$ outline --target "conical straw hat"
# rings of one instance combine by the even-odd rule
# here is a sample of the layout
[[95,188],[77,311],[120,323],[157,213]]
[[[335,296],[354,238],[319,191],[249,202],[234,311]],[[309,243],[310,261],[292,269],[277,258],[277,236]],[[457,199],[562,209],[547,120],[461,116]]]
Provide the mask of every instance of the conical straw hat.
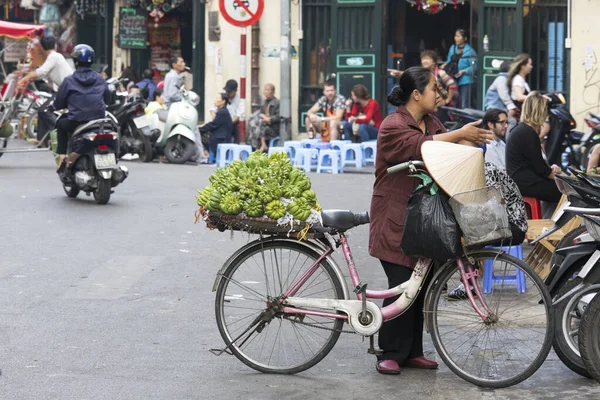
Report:
[[431,140],[423,143],[421,150],[423,160],[431,176],[439,186],[450,196],[479,189],[486,187],[484,167],[484,158],[483,149],[475,147]]

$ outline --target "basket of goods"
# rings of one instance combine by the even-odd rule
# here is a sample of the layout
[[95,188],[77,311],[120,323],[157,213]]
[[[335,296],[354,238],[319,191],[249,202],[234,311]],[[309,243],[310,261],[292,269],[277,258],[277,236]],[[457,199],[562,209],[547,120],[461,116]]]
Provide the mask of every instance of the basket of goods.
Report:
[[237,160],[223,168],[217,169],[209,178],[210,184],[198,192],[196,198],[199,209],[197,213],[197,221],[201,216],[210,229],[243,231],[251,233],[278,234],[297,232],[306,234],[312,227],[322,225],[320,213],[321,209],[315,193],[311,188],[311,181],[304,171],[293,166],[286,153],[279,152],[273,153],[270,157],[263,153],[255,152],[244,161]]

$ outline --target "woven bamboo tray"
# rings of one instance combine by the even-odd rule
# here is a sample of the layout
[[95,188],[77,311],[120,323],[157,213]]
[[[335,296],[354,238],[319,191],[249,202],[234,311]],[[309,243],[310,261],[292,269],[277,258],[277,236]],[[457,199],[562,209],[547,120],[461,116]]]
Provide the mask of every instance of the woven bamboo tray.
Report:
[[[276,220],[268,218],[255,218],[242,215],[228,215],[216,212],[212,212],[204,211],[203,214],[209,227],[216,229],[222,232],[228,230],[240,231],[258,234],[280,234],[297,233],[307,228],[310,224],[296,220],[292,224],[278,225]],[[308,231],[312,233],[310,227]],[[315,225],[312,226],[321,226]]]

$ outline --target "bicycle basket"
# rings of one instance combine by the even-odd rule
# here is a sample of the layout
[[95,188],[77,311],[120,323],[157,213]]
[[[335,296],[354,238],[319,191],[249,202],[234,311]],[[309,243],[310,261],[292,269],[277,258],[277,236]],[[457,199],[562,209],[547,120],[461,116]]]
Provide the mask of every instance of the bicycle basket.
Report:
[[449,202],[458,223],[462,231],[465,246],[482,245],[511,239],[512,235],[509,224],[505,201],[499,188],[495,186],[473,190],[468,192],[459,193],[452,197]]

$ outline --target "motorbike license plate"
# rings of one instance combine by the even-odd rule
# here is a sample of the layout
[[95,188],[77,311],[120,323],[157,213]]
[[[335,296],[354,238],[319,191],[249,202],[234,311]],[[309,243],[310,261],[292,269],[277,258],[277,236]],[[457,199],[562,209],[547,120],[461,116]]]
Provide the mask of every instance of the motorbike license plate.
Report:
[[146,115],[142,115],[144,116],[141,116],[134,118],[134,123],[138,129],[141,129],[150,125],[150,120],[148,116]]
[[96,169],[112,169],[116,167],[116,158],[114,153],[111,153],[107,154],[98,154],[94,155]]

